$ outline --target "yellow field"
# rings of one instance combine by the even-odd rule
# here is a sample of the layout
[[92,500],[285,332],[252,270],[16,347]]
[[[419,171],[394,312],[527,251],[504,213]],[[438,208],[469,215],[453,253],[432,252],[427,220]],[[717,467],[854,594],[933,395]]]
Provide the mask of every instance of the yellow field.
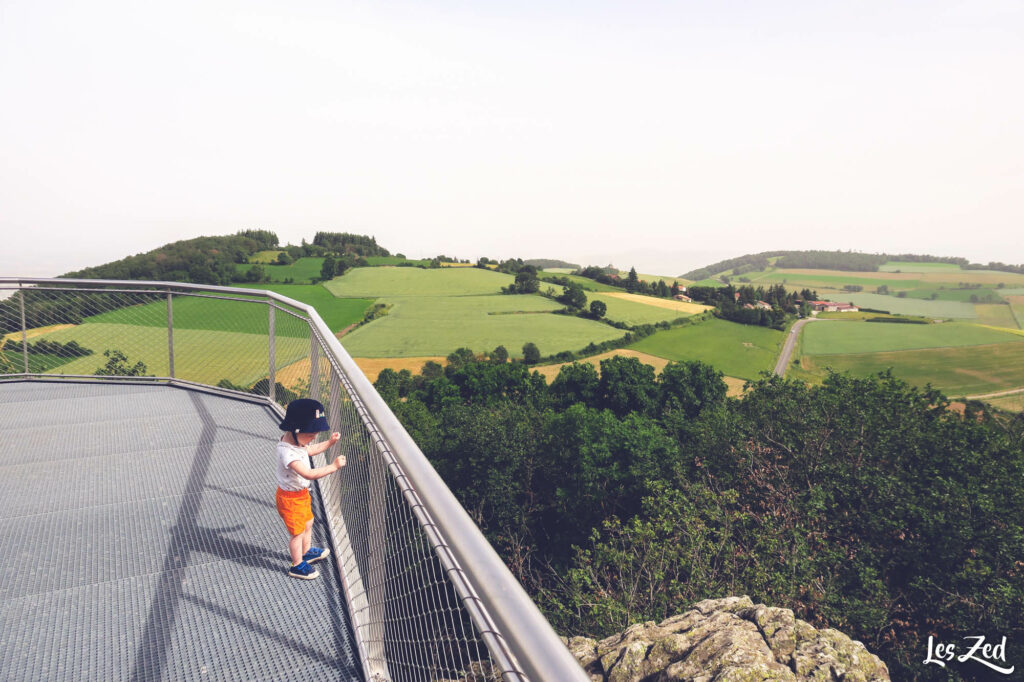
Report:
[[265,250],[254,253],[249,259],[249,263],[260,264],[267,264],[276,263],[279,255],[284,250]]
[[1024,392],[1013,394],[994,398],[986,399],[985,402],[1001,409],[1016,412],[1024,411]]
[[[425,356],[423,357],[395,358],[352,358],[371,383],[375,382],[383,369],[388,368],[398,371],[407,369],[414,375],[419,374],[424,364],[429,361],[433,361],[444,366],[447,358],[440,356]],[[299,385],[303,381],[308,382],[310,374],[310,361],[308,357],[276,370],[275,379],[283,385],[290,388]]]
[[606,295],[628,301],[650,305],[656,307],[672,310],[688,314],[698,314],[713,308],[703,305],[670,299],[665,299],[641,295],[622,292],[607,292]]
[[[628,349],[618,349],[586,358],[579,361],[591,364],[600,371],[600,361],[616,356],[633,357],[645,364],[653,366],[656,373],[660,373],[670,361],[650,354]],[[726,376],[722,378],[728,387],[727,396],[737,397],[742,395],[745,380]],[[548,365],[534,368],[550,383],[555,379],[564,365],[573,363],[562,363],[553,365]]]
[[386,368],[392,369],[397,372],[407,368],[414,375],[419,374],[424,364],[429,361],[433,361],[444,366],[447,358],[440,356],[424,356],[420,357],[396,358],[352,358],[371,382],[375,382],[382,370]]
[[986,328],[1018,335],[1024,336],[1024,330],[984,324],[978,324],[973,326]]
[[[58,324],[48,326],[30,329],[26,330],[26,339],[30,339],[54,332],[70,328],[76,326],[71,324]],[[21,331],[9,333],[5,337],[5,341],[20,341],[22,337]]]

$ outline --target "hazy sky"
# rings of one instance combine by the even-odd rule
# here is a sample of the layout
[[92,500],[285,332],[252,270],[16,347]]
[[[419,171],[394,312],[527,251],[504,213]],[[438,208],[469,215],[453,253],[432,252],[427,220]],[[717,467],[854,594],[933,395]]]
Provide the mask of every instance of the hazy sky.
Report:
[[980,261],[1024,263],[1024,1],[827,2],[641,1],[393,2],[213,0],[175,2],[0,0],[0,275],[49,276],[148,250],[169,241],[259,226],[295,243],[321,229],[373,234],[385,247],[411,255],[558,257],[673,275],[722,257],[776,248],[818,248],[962,255]]

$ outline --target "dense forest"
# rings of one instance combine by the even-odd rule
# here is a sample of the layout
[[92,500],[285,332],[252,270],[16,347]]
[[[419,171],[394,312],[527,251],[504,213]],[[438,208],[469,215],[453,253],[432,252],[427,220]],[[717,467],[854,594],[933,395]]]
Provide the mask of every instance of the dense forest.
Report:
[[731,271],[731,275],[736,276],[764,270],[769,266],[769,258],[778,257],[774,266],[781,268],[802,268],[827,269],[845,271],[877,271],[881,265],[889,261],[926,262],[936,262],[957,264],[963,266],[968,266],[968,259],[914,254],[871,254],[848,251],[806,250],[808,251],[771,251],[747,255],[725,260],[685,273],[680,277],[696,281],[709,278],[726,271]]
[[377,256],[391,256],[390,252],[377,244],[375,237],[348,233],[324,232],[316,232],[312,243],[326,251],[341,254],[351,254],[362,257]]
[[895,679],[944,679],[942,670],[920,668],[929,634],[950,642],[970,633],[1009,637],[1008,660],[1022,660],[1024,598],[1024,423],[998,417],[972,404],[962,416],[940,394],[911,387],[887,374],[867,380],[833,375],[816,388],[774,377],[755,381],[742,401],[728,398],[719,372],[701,363],[670,364],[660,376],[631,357],[603,360],[599,374],[590,364],[567,365],[550,385],[522,364],[506,362],[501,349],[482,362],[464,348],[445,370],[432,362],[421,376],[384,370],[375,385],[520,580],[526,585],[560,632],[602,637],[637,621],[661,619],[700,599],[739,594],[794,610],[799,617],[845,631],[885,658]]
[[102,265],[91,267],[63,275],[72,278],[171,281],[220,285],[227,285],[238,278],[235,264],[246,263],[251,255],[260,250],[274,248],[279,240],[274,233],[260,230],[249,230],[230,236],[202,237],[167,244],[149,252],[128,257]]
[[556,268],[563,269],[570,269],[575,270],[581,267],[580,265],[556,259],[525,259],[524,264],[533,266],[539,270]]

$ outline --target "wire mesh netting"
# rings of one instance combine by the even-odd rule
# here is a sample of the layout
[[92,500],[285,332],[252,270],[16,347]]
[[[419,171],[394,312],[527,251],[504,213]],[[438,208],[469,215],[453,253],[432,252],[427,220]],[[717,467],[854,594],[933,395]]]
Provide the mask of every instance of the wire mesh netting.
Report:
[[495,662],[481,632],[465,608],[465,602],[450,579],[454,567],[439,538],[430,533],[433,526],[386,445],[370,421],[345,376],[331,360],[326,347],[314,339],[312,355],[316,356],[316,380],[311,383],[311,396],[323,402],[343,435],[334,455],[347,458],[343,475],[322,479],[321,487],[327,505],[326,514],[338,541],[339,563],[369,674],[392,680],[478,680],[525,679],[519,673]]
[[4,285],[10,295],[0,301],[0,377],[71,376],[171,379],[266,396],[283,405],[298,397],[313,397],[326,405],[330,425],[343,435],[338,445],[318,458],[317,466],[344,455],[347,464],[341,473],[318,481],[335,544],[337,563],[366,673],[373,679],[426,681],[445,680],[526,680],[448,548],[338,361],[303,309],[268,297],[167,287],[47,284],[35,286]]

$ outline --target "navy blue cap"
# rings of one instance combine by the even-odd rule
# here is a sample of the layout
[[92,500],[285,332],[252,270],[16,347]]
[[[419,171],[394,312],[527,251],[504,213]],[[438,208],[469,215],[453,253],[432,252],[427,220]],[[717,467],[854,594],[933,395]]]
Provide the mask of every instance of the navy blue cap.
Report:
[[288,404],[284,420],[280,422],[279,428],[283,431],[306,433],[314,433],[326,431],[330,428],[325,416],[325,410],[323,404],[316,400],[303,398],[295,400]]

